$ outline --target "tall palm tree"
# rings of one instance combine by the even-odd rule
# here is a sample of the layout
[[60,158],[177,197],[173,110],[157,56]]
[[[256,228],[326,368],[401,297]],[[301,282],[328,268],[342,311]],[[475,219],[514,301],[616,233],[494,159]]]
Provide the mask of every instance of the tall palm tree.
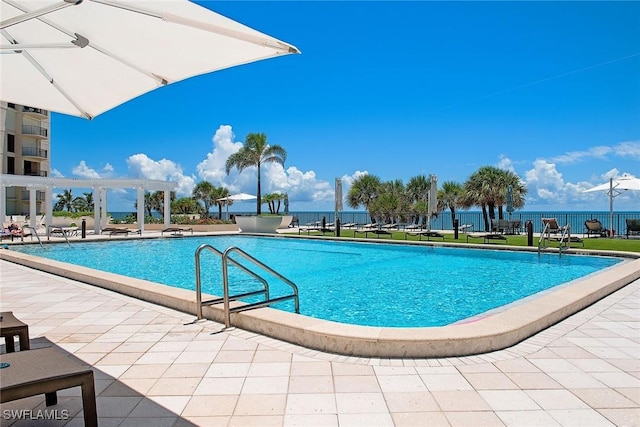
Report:
[[285,149],[278,145],[269,145],[267,141],[267,136],[263,133],[249,133],[246,138],[243,147],[237,152],[229,156],[226,162],[226,170],[227,176],[234,167],[240,172],[248,167],[255,166],[257,169],[257,204],[256,209],[257,215],[261,215],[261,206],[262,202],[261,191],[261,165],[265,163],[278,163],[284,166],[287,154]]
[[195,185],[192,194],[194,199],[201,202],[203,204],[206,217],[209,217],[209,211],[211,206],[216,203],[215,186],[207,181],[201,181]]
[[367,174],[359,177],[354,180],[347,197],[347,204],[351,207],[355,209],[360,206],[364,206],[373,220],[373,214],[371,211],[370,207],[372,203],[377,197],[380,192],[381,186],[381,182],[379,177],[374,175]]
[[438,210],[444,210],[448,208],[450,210],[452,223],[454,223],[457,208],[462,206],[463,190],[463,186],[459,183],[452,181],[445,181],[442,185],[441,189],[438,193]]

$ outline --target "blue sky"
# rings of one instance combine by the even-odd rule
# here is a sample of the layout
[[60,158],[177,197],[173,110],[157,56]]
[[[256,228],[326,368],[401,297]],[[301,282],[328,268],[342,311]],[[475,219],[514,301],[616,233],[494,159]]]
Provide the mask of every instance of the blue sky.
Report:
[[[248,132],[266,132],[269,142],[283,146],[289,152],[285,167],[267,167],[263,172],[263,194],[276,191],[289,193],[291,211],[332,210],[334,178],[343,178],[345,186],[362,173],[374,174],[385,180],[401,179],[406,183],[412,176],[434,173],[442,181],[464,181],[481,166],[492,165],[515,171],[529,189],[525,210],[608,210],[607,195],[581,192],[625,172],[640,177],[640,2],[370,2],[244,1],[236,2],[200,2],[203,6],[298,47],[303,53],[261,61],[194,78],[153,91],[89,121],[52,113],[51,152],[53,175],[69,177],[134,177],[177,181],[180,196],[188,196],[194,184],[205,179],[236,192],[256,193],[255,170],[224,172],[226,157],[239,149]],[[135,193],[110,192],[109,211],[132,211]],[[616,210],[640,210],[640,192],[629,192],[616,198]]]

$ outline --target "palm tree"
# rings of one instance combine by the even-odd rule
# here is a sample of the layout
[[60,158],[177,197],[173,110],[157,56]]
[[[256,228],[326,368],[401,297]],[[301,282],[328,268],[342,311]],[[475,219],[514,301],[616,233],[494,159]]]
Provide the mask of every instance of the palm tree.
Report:
[[407,184],[406,191],[409,201],[412,207],[412,214],[417,216],[418,223],[422,225],[423,218],[428,212],[428,199],[431,185],[430,180],[426,175],[419,175],[418,176],[412,177]]
[[67,189],[69,190],[64,190],[62,194],[58,194],[58,200],[55,205],[54,210],[59,211],[66,210],[72,213],[74,208],[73,203],[74,198],[72,194],[72,189]]
[[206,218],[209,217],[209,212],[210,208],[216,201],[216,188],[210,182],[206,181],[200,181],[194,188],[192,194],[194,199],[203,203]]
[[463,190],[463,186],[459,183],[452,181],[445,181],[442,185],[441,189],[438,193],[438,210],[444,210],[448,208],[451,213],[452,225],[454,222],[457,208],[462,206]]
[[257,215],[261,215],[261,206],[262,202],[261,191],[261,165],[265,163],[280,163],[283,167],[286,160],[286,150],[282,147],[278,145],[269,145],[267,141],[267,136],[263,133],[249,133],[246,138],[243,147],[237,152],[229,156],[226,162],[226,170],[227,176],[235,166],[240,173],[248,167],[255,166],[257,169],[257,205],[256,209]]
[[366,174],[355,179],[349,191],[347,198],[347,204],[356,210],[360,206],[364,206],[373,220],[374,213],[372,213],[370,208],[372,203],[377,197],[380,192],[381,186],[381,182],[379,177],[374,175]]
[[270,214],[278,214],[282,201],[286,199],[286,195],[276,192],[264,195],[262,202],[267,204],[269,208]]
[[222,220],[222,210],[223,206],[227,205],[232,203],[232,201],[226,200],[219,200],[221,199],[229,197],[231,194],[229,190],[224,187],[215,187],[213,195],[216,204],[218,208],[218,218]]
[[495,218],[495,208],[498,207],[499,214],[499,218],[502,218],[502,207],[506,202],[506,194],[508,185],[511,184],[513,188],[514,198],[514,206],[521,207],[524,205],[524,197],[527,191],[520,179],[515,173],[491,166],[484,166],[471,175],[464,185],[464,189],[465,195],[462,202],[464,206],[469,207],[474,205],[481,206],[486,230],[490,230],[489,221]]
[[174,200],[171,204],[171,214],[190,214],[198,212],[199,209],[202,209],[201,205],[194,199],[190,197],[185,197],[178,199]]

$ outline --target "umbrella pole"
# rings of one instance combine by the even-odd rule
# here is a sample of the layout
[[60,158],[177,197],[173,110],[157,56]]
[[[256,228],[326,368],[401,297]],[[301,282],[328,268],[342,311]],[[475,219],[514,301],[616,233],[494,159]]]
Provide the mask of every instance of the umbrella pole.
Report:
[[613,238],[613,202],[614,198],[613,189],[613,178],[610,178],[609,196],[610,198],[610,221],[609,236]]

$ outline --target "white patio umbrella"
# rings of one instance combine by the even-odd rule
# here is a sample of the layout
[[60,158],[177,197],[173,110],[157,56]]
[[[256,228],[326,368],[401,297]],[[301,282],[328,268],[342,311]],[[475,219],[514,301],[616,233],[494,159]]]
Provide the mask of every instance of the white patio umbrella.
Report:
[[430,185],[428,201],[428,217],[427,223],[428,231],[432,230],[431,229],[431,217],[438,215],[437,199],[437,195],[438,189],[437,184],[438,180],[437,176],[433,174],[429,176],[430,181]]
[[514,204],[513,189],[512,185],[508,185],[507,189],[506,202],[506,209],[509,215],[510,220],[515,209],[514,208]]
[[258,60],[299,52],[297,48],[218,14],[187,0],[2,0],[0,10],[0,100],[92,119],[99,114],[156,88],[194,76]]
[[614,199],[625,191],[632,190],[640,191],[640,179],[629,174],[625,174],[617,178],[610,178],[609,182],[601,184],[584,191],[585,192],[594,192],[605,191],[609,197],[610,218],[609,225],[609,231],[612,232],[613,228],[613,205]]
[[[219,201],[242,201],[253,200],[257,199],[257,196],[248,194],[246,193],[240,193],[226,197],[218,199],[216,200]],[[226,206],[226,213],[227,221],[229,218],[229,210],[228,212],[229,203],[227,203]]]

